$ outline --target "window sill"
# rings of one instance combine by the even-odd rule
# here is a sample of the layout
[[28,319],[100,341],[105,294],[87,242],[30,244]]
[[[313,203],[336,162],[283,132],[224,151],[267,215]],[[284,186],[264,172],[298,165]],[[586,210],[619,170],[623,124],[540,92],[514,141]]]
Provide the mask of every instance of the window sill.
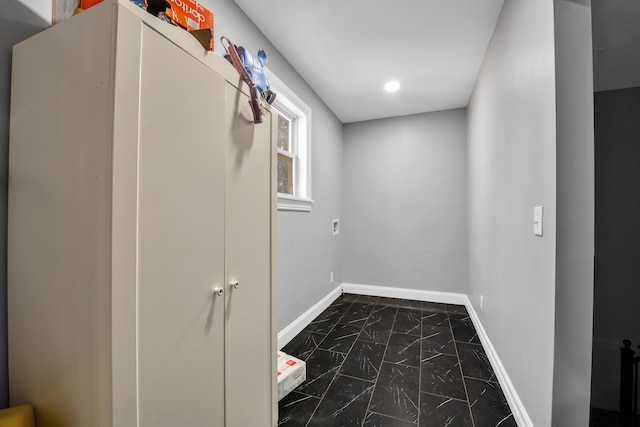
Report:
[[278,193],[278,211],[289,211],[310,212],[314,200],[308,199],[304,199],[282,193]]

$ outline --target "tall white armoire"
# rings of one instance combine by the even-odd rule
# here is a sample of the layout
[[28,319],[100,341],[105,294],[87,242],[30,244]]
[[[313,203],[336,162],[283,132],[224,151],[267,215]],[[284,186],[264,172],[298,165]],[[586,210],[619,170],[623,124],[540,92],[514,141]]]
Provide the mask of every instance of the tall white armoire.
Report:
[[38,427],[265,427],[277,424],[275,301],[275,167],[276,113],[267,109],[264,124],[254,125],[245,87],[233,67],[217,54],[207,53],[190,34],[153,17],[126,0],[106,1],[25,41],[14,47],[10,140],[8,259],[9,379],[11,404],[35,404]]

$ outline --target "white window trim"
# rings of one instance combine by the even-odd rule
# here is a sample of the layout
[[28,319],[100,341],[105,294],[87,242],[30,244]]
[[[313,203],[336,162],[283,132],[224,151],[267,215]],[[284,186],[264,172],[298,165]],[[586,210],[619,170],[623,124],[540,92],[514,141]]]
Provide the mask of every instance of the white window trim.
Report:
[[277,95],[273,106],[279,107],[294,114],[297,119],[297,130],[296,163],[294,175],[294,195],[283,193],[278,193],[278,210],[287,211],[295,211],[310,212],[313,203],[311,192],[312,185],[311,180],[311,159],[311,122],[311,109],[290,89],[268,69],[264,68],[272,89]]
[[310,212],[314,200],[307,199],[303,199],[284,193],[278,193],[278,210],[283,211],[289,211]]

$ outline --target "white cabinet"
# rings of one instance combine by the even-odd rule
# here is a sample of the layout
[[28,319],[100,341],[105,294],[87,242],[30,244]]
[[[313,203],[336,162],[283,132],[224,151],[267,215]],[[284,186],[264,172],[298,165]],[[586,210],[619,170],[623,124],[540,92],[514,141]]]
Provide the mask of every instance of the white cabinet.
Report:
[[9,375],[11,404],[34,403],[39,427],[217,426],[238,427],[274,426],[277,420],[275,313],[275,118],[267,110],[264,123],[254,126],[246,92],[236,72],[222,57],[205,52],[189,34],[153,18],[126,0],[109,0],[14,47],[9,184],[8,294],[9,302]]

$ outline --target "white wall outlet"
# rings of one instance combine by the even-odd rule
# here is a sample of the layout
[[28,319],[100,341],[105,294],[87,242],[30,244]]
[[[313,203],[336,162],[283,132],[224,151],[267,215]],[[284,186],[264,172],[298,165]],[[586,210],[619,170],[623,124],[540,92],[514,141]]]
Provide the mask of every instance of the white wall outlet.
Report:
[[483,312],[483,299],[484,299],[482,295],[480,297],[480,311]]
[[543,207],[541,206],[537,206],[535,207],[534,208],[534,218],[533,222],[534,228],[534,234],[538,236],[542,236],[543,234]]
[[334,219],[332,222],[332,235],[334,235],[334,236],[339,234],[339,219]]
[[334,277],[333,272],[330,272],[329,279],[330,279],[330,283],[333,283],[334,281]]

